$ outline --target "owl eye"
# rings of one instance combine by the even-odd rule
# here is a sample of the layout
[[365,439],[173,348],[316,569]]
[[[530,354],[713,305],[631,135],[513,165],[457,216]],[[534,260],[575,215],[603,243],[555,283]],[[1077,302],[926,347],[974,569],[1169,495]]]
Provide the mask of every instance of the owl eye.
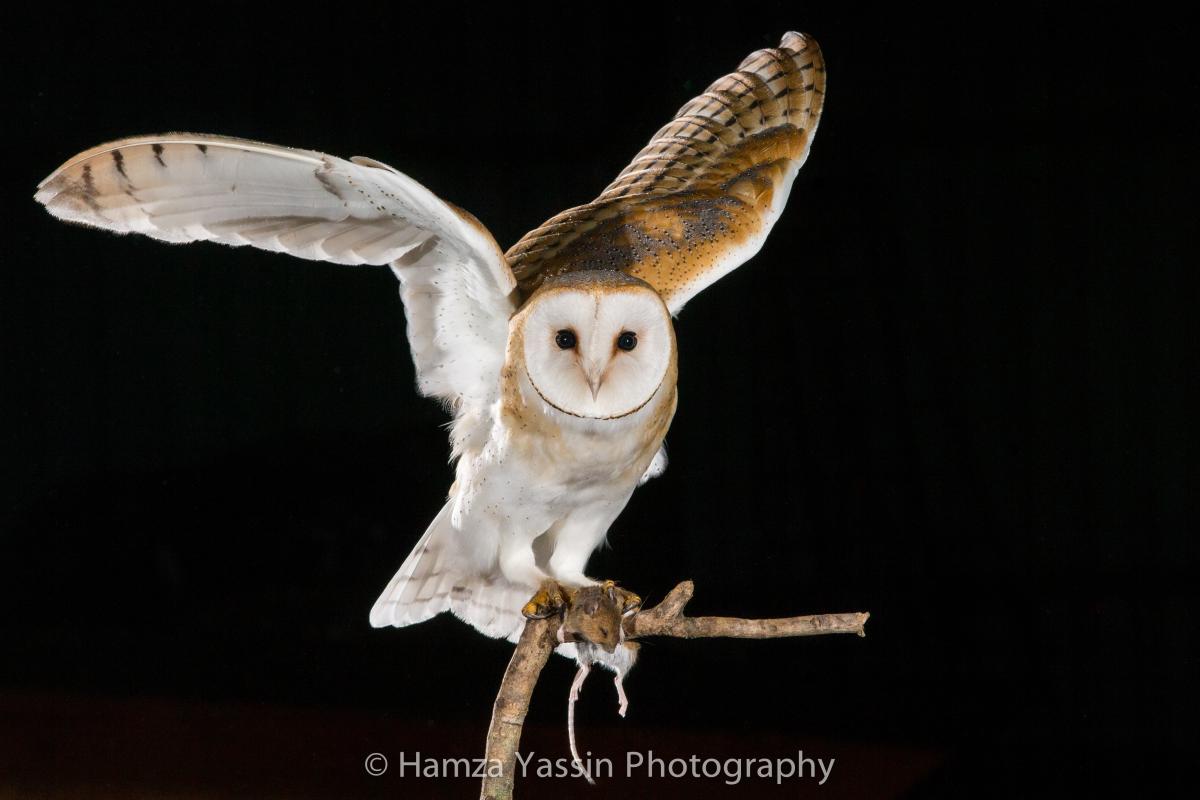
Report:
[[637,347],[637,337],[635,333],[630,331],[623,331],[618,337],[616,341],[617,347],[624,351],[631,351]]
[[574,332],[570,330],[561,330],[556,333],[555,342],[558,347],[563,350],[572,349],[577,345],[577,338]]

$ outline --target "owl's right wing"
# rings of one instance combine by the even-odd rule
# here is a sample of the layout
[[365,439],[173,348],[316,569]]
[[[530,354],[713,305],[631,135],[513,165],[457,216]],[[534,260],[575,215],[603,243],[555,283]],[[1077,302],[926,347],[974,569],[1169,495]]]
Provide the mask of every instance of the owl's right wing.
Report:
[[348,161],[320,153],[212,135],[171,134],[122,140],[94,148],[71,159],[42,182],[35,197],[56,217],[121,233],[135,232],[168,242],[214,241],[235,246],[246,245],[305,258],[344,264],[390,264],[399,278],[420,392],[455,404],[461,400],[485,401],[496,391],[514,302],[515,279],[495,239],[477,220],[392,168],[363,157]]

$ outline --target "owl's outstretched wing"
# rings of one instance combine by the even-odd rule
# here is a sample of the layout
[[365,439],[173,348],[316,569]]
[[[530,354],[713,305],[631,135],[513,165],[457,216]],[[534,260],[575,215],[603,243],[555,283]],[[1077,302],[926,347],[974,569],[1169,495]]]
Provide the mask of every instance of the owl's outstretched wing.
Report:
[[594,202],[558,214],[523,238],[506,254],[526,297],[547,277],[580,269],[619,269],[643,279],[658,290],[674,314],[692,297],[757,253],[784,206],[794,178],[807,157],[824,101],[825,69],[819,47],[813,38],[793,32],[785,34],[779,47],[757,51],[744,60],[737,71],[723,77],[683,107]]
[[462,398],[485,399],[494,392],[503,361],[508,319],[513,311],[515,279],[492,235],[470,215],[442,200],[410,178],[385,165],[361,157],[349,161],[319,153],[218,136],[171,134],[122,140],[94,148],[71,159],[41,183],[35,198],[57,217],[122,233],[135,232],[169,242],[213,241],[236,246],[246,245],[305,258],[344,264],[390,264],[399,277],[420,391],[454,403]]

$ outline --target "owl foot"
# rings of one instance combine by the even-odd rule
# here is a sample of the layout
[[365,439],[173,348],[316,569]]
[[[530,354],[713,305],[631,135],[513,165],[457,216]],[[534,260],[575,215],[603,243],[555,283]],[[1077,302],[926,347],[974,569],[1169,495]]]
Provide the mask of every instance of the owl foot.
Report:
[[642,599],[634,593],[620,588],[613,580],[605,580],[597,588],[610,595],[612,601],[620,611],[623,617],[640,610],[642,603]]
[[538,591],[522,608],[522,614],[528,619],[545,619],[560,614],[568,608],[570,603],[567,590],[554,580],[545,580]]

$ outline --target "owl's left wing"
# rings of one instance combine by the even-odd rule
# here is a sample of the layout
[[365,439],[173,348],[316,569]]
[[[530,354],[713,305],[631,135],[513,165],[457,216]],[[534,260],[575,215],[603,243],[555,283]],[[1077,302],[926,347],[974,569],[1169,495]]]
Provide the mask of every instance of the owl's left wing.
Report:
[[722,78],[684,106],[595,201],[559,214],[525,236],[506,254],[526,297],[547,277],[582,269],[620,269],[644,280],[660,292],[673,315],[696,294],[752,257],[761,247],[784,206],[795,176],[806,159],[824,101],[825,67],[817,42],[805,34],[786,33],[778,47],[758,51],[745,58],[738,70]]
[[365,158],[346,160],[317,152],[213,135],[170,134],[121,140],[91,149],[68,161],[41,183],[35,197],[56,217],[121,233],[133,232],[169,242],[209,241],[257,248],[341,264],[389,264],[400,279],[419,390],[453,403],[463,399],[486,401],[495,390],[504,355],[508,321],[514,309],[515,278],[493,237],[473,216],[444,201],[411,178],[387,166]]

